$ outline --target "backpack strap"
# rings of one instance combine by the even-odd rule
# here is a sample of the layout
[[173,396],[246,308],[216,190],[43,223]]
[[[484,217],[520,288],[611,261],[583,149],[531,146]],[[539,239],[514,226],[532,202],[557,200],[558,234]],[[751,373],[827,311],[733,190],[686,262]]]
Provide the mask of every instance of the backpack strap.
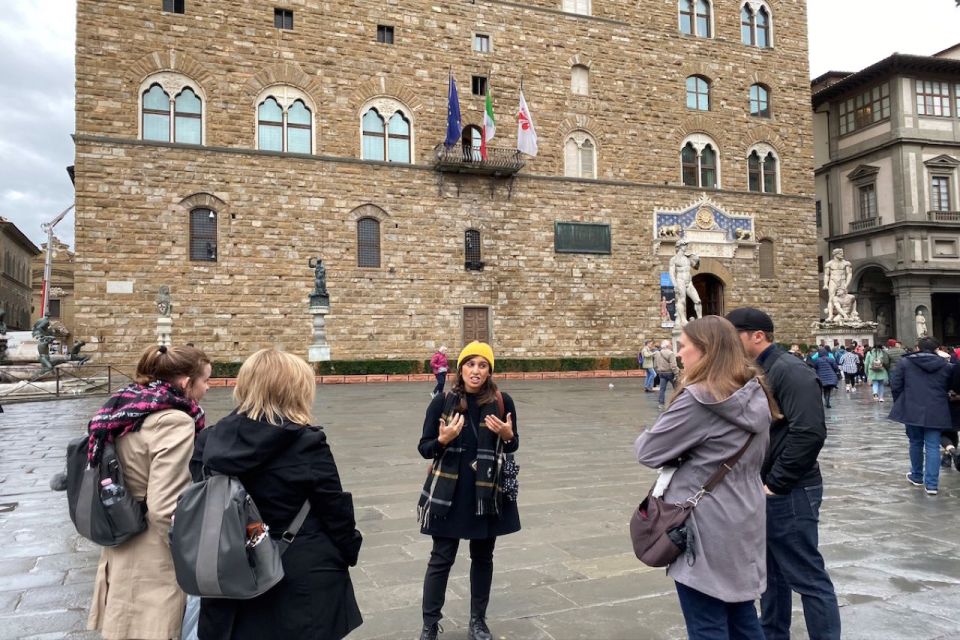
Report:
[[304,523],[307,516],[310,510],[310,501],[307,499],[292,522],[291,522],[286,531],[282,534],[279,543],[278,541],[279,553],[282,555],[294,540],[300,529]]
[[501,420],[505,420],[506,417],[505,412],[505,406],[503,396],[500,390],[498,388],[495,393],[496,397],[496,401],[498,406],[498,416]]

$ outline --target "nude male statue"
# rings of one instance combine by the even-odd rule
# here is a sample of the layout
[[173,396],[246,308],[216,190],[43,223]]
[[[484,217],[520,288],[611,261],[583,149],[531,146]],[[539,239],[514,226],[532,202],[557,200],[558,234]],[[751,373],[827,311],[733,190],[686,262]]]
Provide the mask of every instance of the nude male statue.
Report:
[[686,304],[687,296],[693,301],[696,318],[702,318],[702,302],[692,282],[692,270],[699,268],[699,255],[686,253],[687,241],[681,239],[676,244],[676,255],[670,259],[668,268],[670,277],[674,285],[676,309],[676,326],[681,328],[688,323]]
[[824,265],[824,280],[823,289],[828,291],[828,309],[833,310],[836,304],[836,297],[838,290],[846,290],[852,276],[852,267],[850,262],[845,260],[843,256],[843,250],[838,248],[832,251],[833,258]]

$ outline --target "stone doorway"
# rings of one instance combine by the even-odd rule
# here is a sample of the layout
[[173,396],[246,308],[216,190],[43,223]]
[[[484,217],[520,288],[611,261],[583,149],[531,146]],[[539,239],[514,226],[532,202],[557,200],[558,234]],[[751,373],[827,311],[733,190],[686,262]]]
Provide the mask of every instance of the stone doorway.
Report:
[[[724,286],[723,281],[713,274],[705,273],[694,275],[692,282],[701,299],[702,305],[703,315],[718,315],[722,316],[725,314],[724,295]],[[688,297],[687,307],[689,315],[693,315],[694,307],[692,302]]]

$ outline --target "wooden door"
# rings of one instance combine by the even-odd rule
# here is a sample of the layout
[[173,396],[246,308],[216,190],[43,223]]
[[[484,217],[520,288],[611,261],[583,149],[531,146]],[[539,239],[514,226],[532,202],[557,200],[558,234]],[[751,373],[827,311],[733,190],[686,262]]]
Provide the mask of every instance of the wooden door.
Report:
[[483,342],[489,342],[490,338],[489,333],[489,309],[486,307],[463,307],[463,340],[465,344],[475,340]]

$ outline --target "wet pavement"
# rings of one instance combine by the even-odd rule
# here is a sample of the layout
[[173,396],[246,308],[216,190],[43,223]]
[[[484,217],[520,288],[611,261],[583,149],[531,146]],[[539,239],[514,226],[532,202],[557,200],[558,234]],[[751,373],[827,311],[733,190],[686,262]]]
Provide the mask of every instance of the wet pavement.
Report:
[[[487,619],[496,637],[531,640],[618,639],[678,639],[686,637],[672,582],[661,571],[640,566],[632,554],[626,527],[631,510],[652,482],[653,474],[632,459],[632,442],[641,429],[657,418],[655,394],[644,394],[638,379],[503,381],[502,388],[514,396],[519,414],[520,509],[523,531],[498,540],[493,592]],[[960,472],[943,469],[939,496],[929,497],[906,482],[907,450],[902,426],[883,419],[891,404],[877,405],[864,389],[848,397],[842,393],[828,414],[829,439],[820,459],[826,485],[821,517],[821,545],[840,598],[844,639],[960,639]],[[325,425],[346,489],[354,493],[358,523],[365,537],[359,565],[351,571],[365,622],[350,639],[417,638],[420,625],[419,605],[430,540],[418,532],[414,508],[427,465],[415,451],[432,383],[324,386],[318,390],[317,421]],[[5,406],[0,423],[0,638],[97,638],[84,630],[98,550],[77,536],[67,514],[64,494],[48,490],[49,477],[62,468],[65,443],[80,432],[103,397]],[[442,639],[465,640],[469,611],[468,558],[464,544],[450,580]],[[213,389],[203,405],[214,420],[230,409],[229,389]],[[808,638],[796,598],[793,638]]]

